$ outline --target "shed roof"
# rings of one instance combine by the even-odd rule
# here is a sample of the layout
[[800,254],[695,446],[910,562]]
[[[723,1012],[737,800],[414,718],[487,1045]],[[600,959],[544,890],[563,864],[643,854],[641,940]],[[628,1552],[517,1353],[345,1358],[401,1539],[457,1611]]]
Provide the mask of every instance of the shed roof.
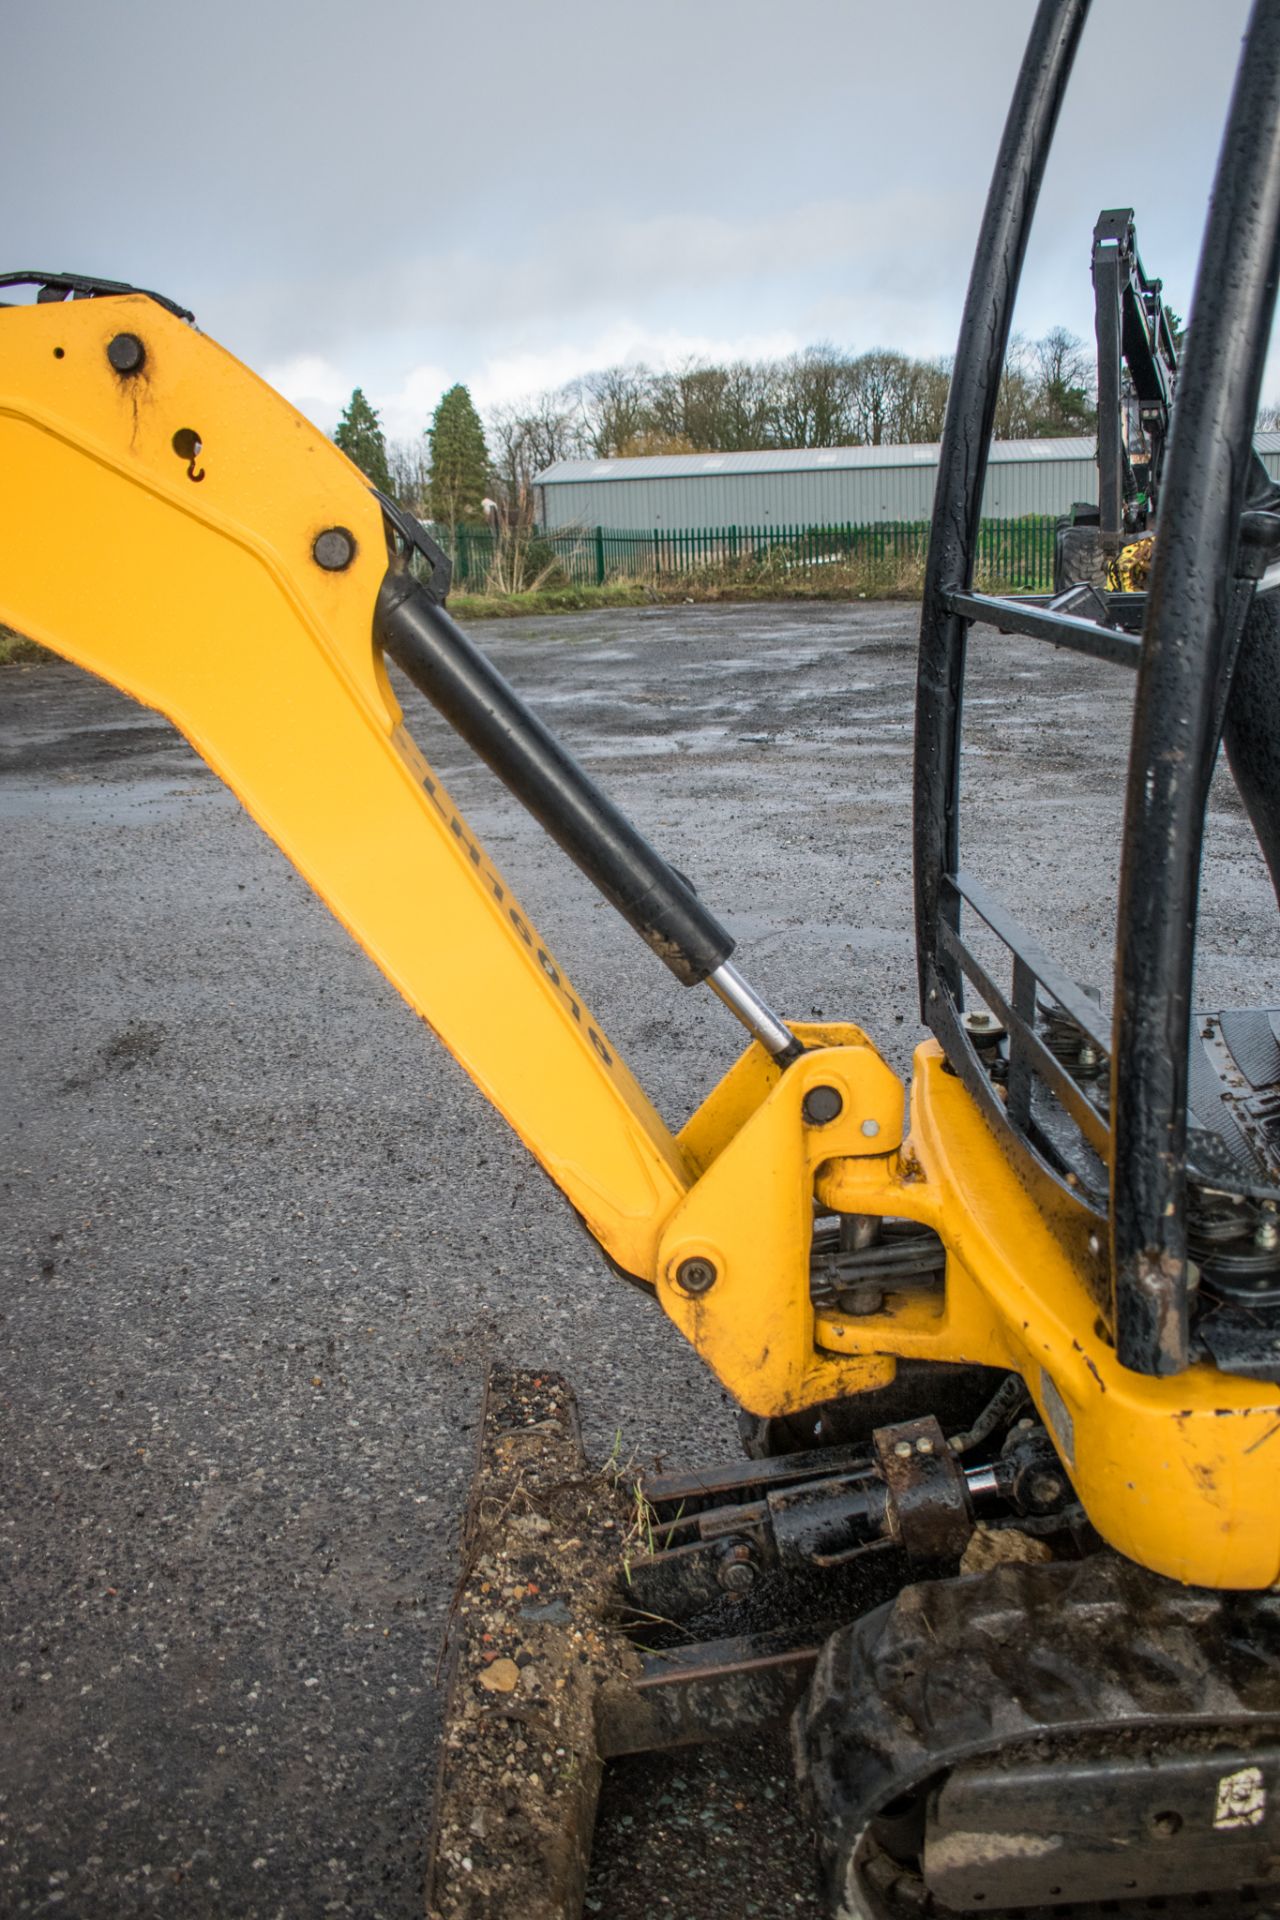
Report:
[[[715,476],[937,465],[940,443],[913,443],[889,445],[664,455],[598,460],[562,460],[536,475],[536,484],[580,483],[584,481],[678,479]],[[1052,438],[993,442],[990,455],[991,462],[1095,459],[1095,440],[1091,438]]]

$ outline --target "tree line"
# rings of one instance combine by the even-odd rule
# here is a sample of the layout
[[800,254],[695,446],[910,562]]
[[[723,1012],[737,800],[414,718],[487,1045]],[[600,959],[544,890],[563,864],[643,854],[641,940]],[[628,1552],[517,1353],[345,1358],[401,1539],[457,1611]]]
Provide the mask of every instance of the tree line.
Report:
[[[380,488],[441,527],[483,523],[487,515],[511,526],[528,524],[534,512],[532,485],[537,473],[562,459],[928,442],[940,439],[950,379],[950,363],[880,349],[856,355],[822,344],[778,360],[689,363],[669,371],[628,364],[590,373],[562,387],[492,409],[482,422],[465,385],[446,392],[423,435],[387,443],[375,410],[357,388],[333,437]],[[1013,338],[1001,382],[994,428],[999,439],[1089,435],[1096,422],[1092,357],[1081,340],[1057,326],[1036,341]]]

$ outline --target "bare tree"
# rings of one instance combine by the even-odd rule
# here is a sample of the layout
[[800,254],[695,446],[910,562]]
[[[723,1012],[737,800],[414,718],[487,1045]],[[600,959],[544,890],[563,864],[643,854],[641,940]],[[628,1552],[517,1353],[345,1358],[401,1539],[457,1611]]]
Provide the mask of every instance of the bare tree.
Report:
[[1024,336],[1016,333],[1010,337],[997,396],[994,425],[995,439],[1004,440],[1029,437],[1032,433],[1035,414],[1035,390],[1031,367],[1031,351]]
[[875,350],[856,357],[849,365],[849,422],[854,443],[876,445],[893,443],[902,439],[911,382],[912,363],[903,355],[888,350]]
[[641,427],[627,439],[619,443],[615,457],[628,458],[645,458],[672,455],[694,454],[698,451],[688,439],[681,435],[670,433],[658,427]]
[[650,390],[654,376],[646,366],[640,364],[633,366],[617,366],[585,375],[578,384],[584,431],[592,453],[599,458],[614,456],[650,426]]
[[792,355],[773,370],[776,399],[775,411],[778,445],[797,448],[836,446],[848,440],[852,431],[850,408],[852,392],[849,358],[829,344],[819,344]]
[[1092,357],[1081,340],[1064,327],[1056,326],[1033,345],[1032,356],[1036,375],[1037,433],[1048,434],[1092,429],[1096,422],[1096,411],[1093,398],[1094,368]]
[[666,437],[686,441],[693,451],[713,450],[720,446],[723,426],[722,409],[726,377],[724,368],[687,361],[681,367],[656,375],[651,388],[651,427]]
[[524,526],[531,523],[534,513],[532,484],[537,474],[560,460],[582,456],[589,451],[582,413],[572,388],[540,394],[527,402],[497,407],[490,411],[487,427],[502,510],[508,524]]
[[415,438],[391,440],[387,445],[387,462],[392,484],[392,493],[397,501],[418,517],[425,517],[430,471],[428,444],[424,433]]
[[900,440],[909,443],[934,442],[941,439],[951,378],[951,365],[947,359],[911,362],[904,388],[902,414],[898,423]]
[[[883,348],[853,356],[832,343],[818,343],[784,360],[714,364],[693,360],[659,373],[642,364],[596,370],[563,388],[493,410],[487,423],[504,519],[509,524],[527,524],[533,513],[532,484],[538,472],[563,458],[938,441],[942,433],[951,371],[946,359],[920,360]],[[1054,328],[1034,344],[1014,335],[1002,374],[995,416],[995,435],[1003,439],[1088,430],[1093,425],[1091,368],[1084,344],[1064,328]]]
[[721,397],[721,445],[728,451],[760,450],[778,444],[777,398],[778,389],[777,368],[773,363],[739,361],[727,366]]

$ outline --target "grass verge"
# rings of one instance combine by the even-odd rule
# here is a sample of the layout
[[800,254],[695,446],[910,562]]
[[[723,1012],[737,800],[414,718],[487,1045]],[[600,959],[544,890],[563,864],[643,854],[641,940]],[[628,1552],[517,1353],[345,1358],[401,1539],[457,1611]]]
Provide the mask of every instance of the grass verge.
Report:
[[48,650],[37,643],[0,625],[0,666],[16,664],[26,661],[48,660],[55,657]]
[[614,582],[601,587],[589,586],[546,587],[508,594],[451,592],[447,609],[459,621],[516,617],[526,615],[592,610],[603,608],[627,608],[661,604],[669,596],[657,592],[642,582]]
[[771,566],[733,570],[720,566],[660,580],[617,580],[601,586],[545,585],[514,594],[453,592],[448,609],[461,621],[625,607],[779,601],[919,600],[923,589],[923,565],[912,562],[885,565],[854,564],[802,569]]
[[[746,602],[787,602],[920,601],[924,592],[924,555],[865,557],[819,565],[796,564],[775,553],[763,561],[731,566],[722,563],[659,580],[615,580],[602,586],[543,583],[518,593],[454,591],[449,600],[450,611],[461,621],[625,607]],[[979,566],[975,585],[986,592],[1023,592],[1029,582]]]

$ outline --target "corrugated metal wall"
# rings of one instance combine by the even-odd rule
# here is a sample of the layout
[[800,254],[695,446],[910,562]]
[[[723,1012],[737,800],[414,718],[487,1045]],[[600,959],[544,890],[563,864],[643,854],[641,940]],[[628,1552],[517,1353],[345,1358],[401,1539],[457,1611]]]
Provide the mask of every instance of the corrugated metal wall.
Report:
[[[594,478],[542,483],[543,524],[549,527],[662,528],[718,528],[774,524],[815,526],[929,519],[937,471],[931,448],[928,460],[915,465],[661,478]],[[983,513],[987,518],[1014,519],[1027,514],[1066,514],[1075,501],[1097,500],[1097,469],[1091,458],[999,461],[989,466]]]

